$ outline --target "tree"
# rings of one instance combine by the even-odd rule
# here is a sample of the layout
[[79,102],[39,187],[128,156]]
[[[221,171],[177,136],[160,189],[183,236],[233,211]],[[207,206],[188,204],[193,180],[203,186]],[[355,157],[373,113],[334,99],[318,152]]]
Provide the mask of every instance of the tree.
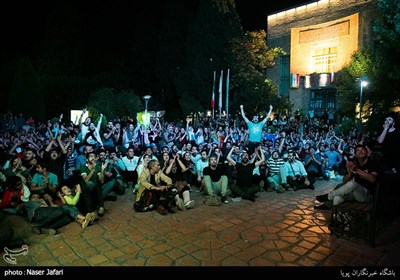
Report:
[[265,69],[274,66],[276,58],[284,53],[281,48],[268,48],[266,41],[266,34],[264,30],[247,32],[242,37],[235,38],[230,45],[232,49],[232,55],[234,78],[231,83],[234,94],[234,105],[237,109],[241,103],[256,113],[260,111],[268,110],[269,105],[273,104],[276,109],[288,108],[289,104],[288,100],[283,98],[279,98],[277,91],[277,86],[265,77]]
[[340,114],[353,119],[355,118],[355,106],[360,100],[360,82],[358,79],[364,76],[368,76],[369,86],[368,84],[368,89],[363,90],[363,104],[371,104],[370,99],[374,92],[374,83],[375,77],[373,68],[373,60],[371,52],[368,48],[360,51],[356,51],[352,56],[351,62],[338,73],[336,85],[337,87],[337,96],[339,111]]
[[46,115],[46,109],[42,85],[39,80],[34,69],[31,61],[29,57],[24,57],[19,60],[16,70],[8,102],[8,108],[11,112],[18,113],[22,113],[27,116],[31,116],[39,120],[43,120]]
[[195,12],[193,8],[193,1],[170,0],[167,5],[164,5],[163,18],[159,39],[159,46],[155,70],[158,82],[157,87],[161,91],[160,104],[166,112],[165,118],[172,120],[184,117],[181,109],[177,104],[178,98],[176,84],[176,77],[185,63],[185,48],[190,26],[192,25],[195,17]]
[[379,0],[377,4],[378,8],[381,12],[381,16],[376,20],[373,29],[380,39],[379,43],[376,48],[375,55],[375,69],[376,77],[375,84],[377,89],[373,97],[373,101],[377,110],[376,114],[385,115],[396,106],[400,106],[400,51],[399,47],[400,43],[400,2],[397,0]]
[[[206,111],[210,106],[213,78],[213,71],[220,73],[221,69],[226,69],[232,64],[229,60],[230,56],[229,42],[236,37],[241,36],[242,32],[238,15],[235,9],[235,4],[233,0],[206,0],[198,2],[199,4],[193,25],[189,28],[189,34],[185,48],[185,64],[177,70],[174,79],[174,84],[176,89],[179,105],[181,106],[183,115],[187,115],[191,113]],[[191,102],[187,102],[190,95]]]
[[112,119],[117,117],[126,116],[130,116],[136,119],[136,113],[142,110],[142,106],[139,98],[134,92],[129,90],[117,91],[111,88],[101,88],[103,89],[96,90],[91,93],[89,98],[88,109],[91,114],[93,118],[98,117],[100,113],[103,113],[107,118]]

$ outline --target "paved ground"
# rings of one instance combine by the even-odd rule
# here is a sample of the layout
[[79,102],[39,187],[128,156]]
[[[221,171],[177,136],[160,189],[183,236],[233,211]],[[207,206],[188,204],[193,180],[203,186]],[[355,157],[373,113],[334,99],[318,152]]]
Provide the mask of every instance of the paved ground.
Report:
[[78,224],[72,223],[60,230],[60,234],[55,236],[35,235],[31,232],[31,227],[21,217],[9,216],[16,230],[16,237],[23,237],[28,242],[29,252],[25,255],[16,256],[16,265],[7,264],[1,257],[0,266],[10,267],[23,266],[149,266],[259,266],[264,267],[287,266],[304,266],[308,267],[323,266],[369,266],[391,267],[400,265],[400,219],[393,219],[377,234],[377,245],[374,249],[361,242],[331,236],[328,226],[330,217],[330,211],[318,211],[313,209],[315,195],[324,193],[335,185],[336,181],[317,181],[315,190],[302,190],[280,194],[273,192],[261,192],[255,203],[243,200],[218,207],[205,206],[202,202],[203,196],[193,191],[192,196],[197,203],[194,209],[162,216],[158,212],[136,213],[132,208],[133,196],[130,190],[115,202],[106,202],[107,214],[96,223],[83,230]]

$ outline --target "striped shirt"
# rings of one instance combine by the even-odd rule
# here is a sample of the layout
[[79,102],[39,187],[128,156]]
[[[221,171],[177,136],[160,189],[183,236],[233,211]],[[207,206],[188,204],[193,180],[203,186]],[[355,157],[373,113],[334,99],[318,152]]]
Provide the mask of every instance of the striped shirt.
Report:
[[281,174],[280,173],[280,167],[284,164],[284,160],[281,158],[275,159],[271,157],[270,158],[267,162],[267,166],[269,167],[271,177],[272,176]]

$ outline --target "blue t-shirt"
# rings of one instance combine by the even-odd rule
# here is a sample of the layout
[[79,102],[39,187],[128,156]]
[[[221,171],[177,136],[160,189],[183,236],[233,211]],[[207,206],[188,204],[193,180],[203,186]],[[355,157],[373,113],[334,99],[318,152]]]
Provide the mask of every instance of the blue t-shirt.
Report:
[[264,122],[255,123],[251,122],[249,122],[247,123],[249,130],[249,141],[253,142],[257,142],[257,143],[261,142],[262,134],[262,129],[264,125]]

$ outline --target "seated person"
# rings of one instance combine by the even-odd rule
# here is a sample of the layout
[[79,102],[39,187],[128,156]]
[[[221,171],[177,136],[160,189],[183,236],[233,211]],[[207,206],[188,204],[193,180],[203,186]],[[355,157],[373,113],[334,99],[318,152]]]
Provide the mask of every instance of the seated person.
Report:
[[37,234],[41,234],[54,235],[57,233],[56,230],[70,223],[70,216],[66,213],[62,207],[50,207],[43,198],[40,198],[39,194],[32,194],[30,199],[25,205],[27,216],[28,222],[36,224],[36,225],[32,227],[32,231]]
[[255,162],[256,155],[254,153],[251,160],[250,159],[248,151],[246,150],[243,151],[241,157],[241,162],[235,162],[231,157],[234,147],[230,151],[227,158],[230,164],[236,167],[237,171],[237,179],[235,184],[231,185],[231,190],[235,196],[240,196],[245,199],[255,202],[255,194],[260,190],[260,186],[252,184],[252,176],[254,168],[261,165],[265,160],[264,152],[262,150],[260,145],[256,149],[260,154],[260,159]]
[[73,194],[71,189],[67,186],[63,186],[61,189],[61,193],[57,193],[63,203],[60,207],[63,207],[66,212],[69,213],[70,217],[84,228],[93,223],[96,218],[96,212],[87,213],[85,217],[78,209],[76,206],[79,200],[81,192],[81,188],[79,184],[77,184],[75,190],[75,194]]
[[86,213],[96,211],[99,216],[103,216],[106,211],[104,207],[103,185],[104,181],[104,174],[107,164],[105,163],[97,163],[96,159],[97,157],[96,153],[93,151],[86,153],[86,164],[80,167],[81,178],[80,183],[82,191],[80,202],[78,208],[81,212]]
[[4,250],[4,248],[12,249],[19,248],[20,248],[27,243],[24,240],[20,239],[13,239],[14,235],[14,230],[9,220],[8,221],[4,212],[0,211],[0,250]]
[[6,182],[6,188],[0,201],[0,209],[5,212],[9,214],[14,214],[23,215],[24,204],[29,200],[30,192],[28,186],[24,185],[21,177],[13,175],[8,178]]
[[[269,184],[269,188],[279,193],[284,193],[285,189],[281,186],[281,177],[280,170],[281,166],[285,163],[283,159],[282,159],[278,150],[274,150],[276,151],[273,151],[271,157],[268,159],[267,164],[268,168],[269,166],[269,176],[267,177],[267,181]],[[282,144],[285,141],[281,141]]]
[[[169,213],[175,213],[175,208],[179,203],[179,194],[177,194],[177,190],[173,188],[172,179],[161,172],[160,168],[160,164],[158,160],[150,160],[148,164],[147,168],[144,168],[139,177],[139,188],[136,194],[136,203],[140,202],[141,203],[148,206],[150,210],[157,209],[161,215],[165,215]],[[151,199],[151,203],[147,198],[148,197]],[[145,194],[150,194],[149,196]]]
[[[218,164],[220,155],[220,153],[217,155],[213,154],[209,157],[208,164],[203,170],[204,180],[205,193],[208,197],[212,197],[221,196],[221,201],[225,203],[225,204],[229,203],[228,199],[227,199],[226,195],[228,187],[228,179],[227,174],[226,167]],[[211,199],[209,205],[215,204],[215,199]],[[210,199],[206,199],[206,205],[209,200]]]
[[322,203],[328,201],[333,200],[333,205],[337,205],[346,201],[355,201],[363,203],[372,201],[372,198],[379,172],[379,166],[375,161],[369,160],[367,147],[364,145],[357,145],[355,149],[355,161],[349,161],[346,166],[348,173],[345,177],[345,184],[331,192],[321,195],[316,196],[316,200]]
[[47,170],[48,164],[46,161],[42,160],[36,164],[36,169],[37,173],[33,176],[30,187],[31,194],[36,193],[45,198],[52,207],[54,201],[58,200],[57,194],[58,188],[58,179],[57,175]]
[[187,168],[182,161],[178,152],[173,158],[169,160],[169,164],[164,173],[171,178],[173,183],[175,187],[179,193],[179,198],[178,205],[179,209],[184,210],[189,209],[194,207],[195,201],[190,199],[190,188],[186,180],[184,179]]
[[308,178],[307,173],[303,164],[303,163],[295,158],[295,152],[292,150],[288,150],[288,158],[286,162],[281,166],[281,170],[282,186],[286,189],[291,188],[295,191],[301,189],[314,189],[313,183],[315,183],[315,178]]
[[308,178],[313,178],[315,179],[324,175],[322,172],[322,167],[323,161],[321,156],[320,153],[316,153],[315,147],[311,146],[308,149],[308,154],[306,154],[304,161],[305,168],[308,175]]
[[10,160],[10,166],[4,170],[4,174],[7,178],[13,176],[20,176],[23,181],[23,184],[29,186],[32,179],[29,171],[26,167],[22,165],[22,160],[17,156],[13,156]]

